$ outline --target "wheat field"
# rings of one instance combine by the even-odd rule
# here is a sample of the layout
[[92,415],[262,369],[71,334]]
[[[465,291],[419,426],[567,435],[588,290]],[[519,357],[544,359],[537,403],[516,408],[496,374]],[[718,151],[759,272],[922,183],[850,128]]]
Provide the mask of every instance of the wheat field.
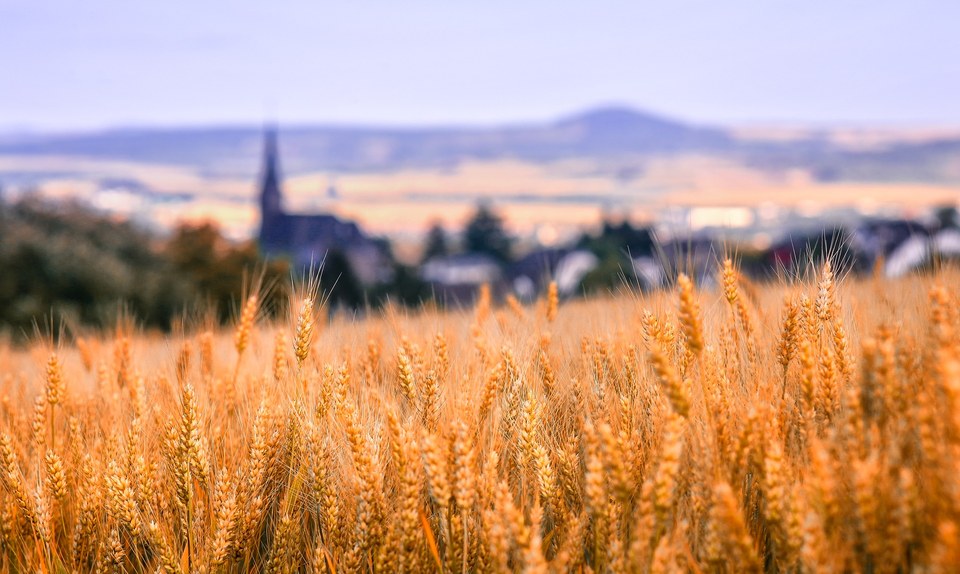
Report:
[[839,280],[827,264],[809,279],[758,286],[740,278],[732,262],[725,261],[716,287],[699,290],[683,275],[671,291],[559,303],[554,289],[537,305],[492,305],[487,291],[474,308],[447,312],[388,309],[376,317],[326,319],[315,293],[303,292],[290,303],[290,320],[276,324],[259,318],[258,296],[248,298],[233,329],[162,337],[126,328],[56,346],[40,341],[25,349],[0,347],[0,572],[953,572],[960,566],[960,295],[953,270],[896,280]]

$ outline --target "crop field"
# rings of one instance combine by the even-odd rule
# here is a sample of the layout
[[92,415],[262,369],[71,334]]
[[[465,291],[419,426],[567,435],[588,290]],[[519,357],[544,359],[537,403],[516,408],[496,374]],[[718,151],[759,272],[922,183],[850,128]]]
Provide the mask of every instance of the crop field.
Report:
[[960,559],[960,275],[948,269],[892,281],[875,278],[844,279],[827,264],[811,270],[809,279],[762,285],[748,283],[728,260],[717,271],[717,286],[700,289],[682,274],[671,291],[559,302],[554,289],[535,304],[492,303],[486,290],[473,309],[406,311],[394,308],[364,319],[326,316],[321,295],[303,290],[289,302],[289,321],[267,321],[255,293],[243,305],[232,330],[196,329],[165,337],[121,325],[114,333],[88,334],[54,345],[42,337],[28,348],[0,347],[0,572],[632,572],[955,572]]

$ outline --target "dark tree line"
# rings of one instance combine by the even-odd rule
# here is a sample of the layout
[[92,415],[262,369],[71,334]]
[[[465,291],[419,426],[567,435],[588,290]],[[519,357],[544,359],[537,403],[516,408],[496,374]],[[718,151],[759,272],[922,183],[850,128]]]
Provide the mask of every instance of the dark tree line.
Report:
[[168,238],[162,238],[130,223],[101,214],[75,203],[51,203],[29,196],[14,202],[0,202],[0,327],[18,340],[33,335],[34,325],[59,332],[62,324],[68,328],[89,326],[110,327],[124,315],[132,316],[144,327],[168,330],[179,320],[228,320],[234,312],[244,284],[260,274],[269,282],[288,276],[284,263],[262,264],[254,243],[233,244],[225,240],[213,225],[181,226]]
[[[43,333],[89,327],[111,327],[127,316],[145,328],[167,330],[183,325],[233,321],[246,290],[253,284],[262,286],[264,313],[276,315],[286,310],[293,281],[308,280],[309,269],[293,269],[285,259],[264,260],[255,241],[230,242],[213,223],[179,225],[166,238],[133,224],[92,210],[78,203],[53,203],[32,195],[13,202],[0,201],[0,334],[7,333],[18,341],[31,337],[38,327]],[[318,269],[320,294],[328,310],[353,309],[382,305],[389,298],[406,305],[419,305],[430,297],[430,291],[419,278],[416,269],[393,262],[389,282],[367,288],[357,279],[344,252],[332,251],[324,255],[323,270]],[[389,244],[384,239],[382,247],[391,259]]]
[[[226,240],[214,223],[182,225],[163,237],[128,222],[94,211],[78,203],[53,203],[31,196],[12,202],[0,202],[0,333],[8,332],[18,339],[31,336],[36,325],[59,332],[61,328],[110,327],[127,315],[145,327],[165,330],[201,322],[231,322],[246,288],[255,282],[265,287],[264,309],[269,315],[283,312],[289,299],[291,280],[306,278],[307,269],[294,269],[284,260],[263,261],[255,241],[237,243]],[[320,290],[328,309],[358,310],[382,305],[387,299],[412,307],[433,299],[433,289],[422,281],[417,267],[401,264],[392,257],[390,243],[380,240],[390,266],[389,279],[373,286],[361,285],[343,252],[327,252],[319,278]],[[423,260],[462,252],[487,254],[506,266],[513,256],[513,241],[497,212],[482,203],[465,224],[456,247],[440,224],[431,227],[424,242]],[[605,227],[599,237],[585,237],[579,244],[598,254],[603,264],[585,283],[601,289],[611,283],[609,278],[623,269],[624,245],[643,250],[649,249],[650,235],[623,225]]]

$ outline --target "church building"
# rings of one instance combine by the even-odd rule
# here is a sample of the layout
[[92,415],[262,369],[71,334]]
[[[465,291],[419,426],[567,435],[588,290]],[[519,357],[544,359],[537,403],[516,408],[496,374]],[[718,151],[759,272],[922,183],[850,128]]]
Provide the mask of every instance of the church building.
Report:
[[329,252],[338,251],[345,256],[357,278],[363,283],[369,285],[383,280],[387,267],[386,255],[380,245],[365,234],[355,222],[343,220],[329,213],[311,214],[299,214],[287,213],[284,209],[276,130],[268,129],[265,134],[264,156],[259,195],[261,218],[259,244],[264,255],[270,257],[289,257],[295,266],[302,267],[320,263]]

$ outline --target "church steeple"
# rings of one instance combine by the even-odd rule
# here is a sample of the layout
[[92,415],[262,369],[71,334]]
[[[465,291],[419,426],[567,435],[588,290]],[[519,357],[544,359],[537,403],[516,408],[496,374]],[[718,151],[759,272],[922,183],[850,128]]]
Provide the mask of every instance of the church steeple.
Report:
[[280,174],[278,160],[276,126],[266,126],[264,133],[264,149],[263,164],[261,176],[260,202],[261,216],[261,235],[263,235],[263,228],[267,227],[270,221],[274,220],[277,216],[282,214],[282,195],[280,187]]

